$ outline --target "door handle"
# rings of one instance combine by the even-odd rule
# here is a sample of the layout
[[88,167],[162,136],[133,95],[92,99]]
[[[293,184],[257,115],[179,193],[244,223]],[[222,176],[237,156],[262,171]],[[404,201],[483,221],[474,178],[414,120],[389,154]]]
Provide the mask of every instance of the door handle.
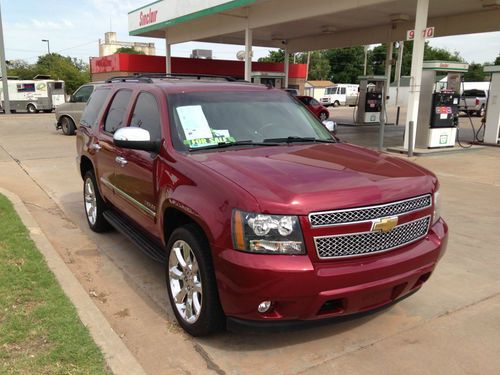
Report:
[[97,153],[100,149],[101,151],[102,146],[101,146],[97,143],[92,143],[89,148],[92,150],[96,151]]
[[115,162],[119,164],[122,167],[124,167],[128,162],[124,157],[118,156],[115,158]]

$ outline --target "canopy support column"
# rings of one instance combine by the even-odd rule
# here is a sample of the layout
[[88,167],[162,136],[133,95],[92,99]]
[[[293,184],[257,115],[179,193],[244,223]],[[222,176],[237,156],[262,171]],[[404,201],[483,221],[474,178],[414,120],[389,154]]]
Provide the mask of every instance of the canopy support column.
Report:
[[426,29],[428,16],[429,0],[418,0],[417,4],[412,55],[410,88],[409,92],[404,143],[404,148],[408,150],[409,144],[409,122],[412,121],[415,125],[413,131],[413,147],[415,143],[415,136],[417,132],[419,104],[422,75],[425,41],[425,37],[423,31]]
[[251,29],[247,26],[245,30],[245,77],[244,77],[246,81],[251,82],[252,64],[252,52],[253,34]]
[[165,33],[166,47],[166,63],[165,70],[166,74],[170,74],[172,73],[171,64],[171,44],[169,43],[167,33]]
[[284,72],[285,76],[284,81],[284,88],[287,89],[289,85],[289,54],[288,50],[285,49],[284,54]]

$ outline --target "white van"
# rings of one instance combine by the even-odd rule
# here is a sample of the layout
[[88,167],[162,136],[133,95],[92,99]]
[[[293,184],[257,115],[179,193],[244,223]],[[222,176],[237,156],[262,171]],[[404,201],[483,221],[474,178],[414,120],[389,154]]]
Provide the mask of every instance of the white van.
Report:
[[336,84],[326,88],[324,96],[321,98],[321,102],[324,106],[355,105],[357,104],[357,100],[359,92],[359,84]]
[[[51,112],[58,105],[65,102],[65,88],[64,81],[60,80],[46,79],[20,80],[16,79],[8,79],[8,84],[9,100],[11,109],[15,111],[21,110],[25,110],[30,113],[40,112],[38,111]],[[3,99],[2,81],[0,81],[0,102],[3,108]]]

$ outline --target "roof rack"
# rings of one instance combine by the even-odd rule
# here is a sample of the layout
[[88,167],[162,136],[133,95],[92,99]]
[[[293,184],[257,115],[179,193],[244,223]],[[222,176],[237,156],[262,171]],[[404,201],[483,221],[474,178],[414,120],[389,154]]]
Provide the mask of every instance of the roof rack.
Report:
[[149,78],[145,78],[138,75],[134,75],[130,76],[120,76],[112,77],[106,80],[105,79],[105,83],[124,82],[140,82],[151,83],[154,81],[153,80]]
[[242,81],[232,77],[228,76],[214,75],[205,74],[187,73],[153,73],[149,74],[139,74],[128,76],[122,76],[112,77],[105,81],[106,83],[121,82],[136,82],[153,83],[154,78],[160,79],[171,78],[173,79],[178,78],[195,78],[199,80],[204,79],[213,79],[224,80],[230,82],[235,82]]

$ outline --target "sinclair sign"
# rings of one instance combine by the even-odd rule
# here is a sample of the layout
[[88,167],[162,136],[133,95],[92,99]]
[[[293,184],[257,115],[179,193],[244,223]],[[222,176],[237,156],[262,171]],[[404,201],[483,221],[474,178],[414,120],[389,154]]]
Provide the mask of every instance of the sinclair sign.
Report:
[[130,35],[139,35],[143,32],[162,29],[171,25],[180,23],[188,19],[191,19],[208,14],[215,13],[241,6],[245,4],[254,2],[257,0],[235,0],[231,1],[223,0],[163,0],[150,3],[128,13],[128,27]]
[[150,10],[144,12],[141,10],[139,14],[139,26],[141,27],[156,23],[158,11],[156,10],[151,10],[151,8],[148,9]]

